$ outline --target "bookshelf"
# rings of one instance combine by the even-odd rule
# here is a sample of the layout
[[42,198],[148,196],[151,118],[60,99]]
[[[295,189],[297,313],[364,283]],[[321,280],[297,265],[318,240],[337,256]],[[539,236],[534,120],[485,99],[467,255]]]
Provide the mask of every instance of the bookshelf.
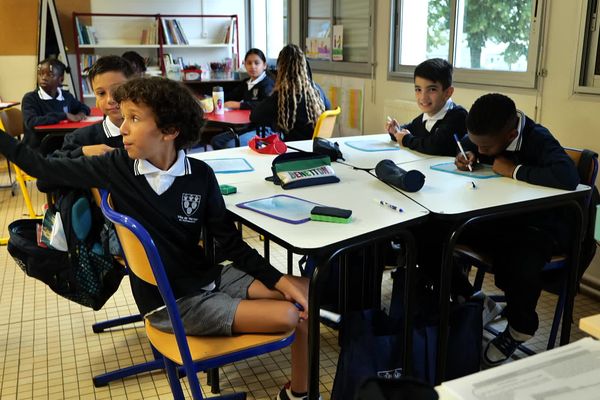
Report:
[[[80,97],[82,101],[93,98],[90,84],[84,71],[100,56],[113,54],[120,55],[126,51],[132,50],[137,52],[149,61],[148,65],[150,74],[170,76],[171,64],[198,65],[204,70],[209,70],[212,63],[231,59],[229,72],[233,73],[239,66],[238,15],[150,14],[83,13],[74,12],[72,21],[75,41],[75,48]],[[213,78],[205,73],[202,78]]]

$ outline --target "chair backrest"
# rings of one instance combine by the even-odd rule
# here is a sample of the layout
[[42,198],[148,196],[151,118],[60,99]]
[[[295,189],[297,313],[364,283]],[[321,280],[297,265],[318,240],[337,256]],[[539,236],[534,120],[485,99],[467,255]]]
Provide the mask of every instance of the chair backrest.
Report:
[[[590,186],[594,186],[597,177],[598,169],[598,155],[593,151],[582,149],[564,148],[565,151],[573,161],[578,169],[581,183]],[[584,166],[580,163],[584,162],[588,162],[589,166]]]
[[312,140],[316,137],[326,138],[330,138],[333,134],[335,124],[337,117],[341,112],[341,108],[339,106],[334,110],[327,110],[322,113],[319,117],[315,126],[313,133]]
[[157,286],[165,304],[170,318],[181,356],[187,366],[192,366],[192,360],[182,321],[177,307],[175,298],[158,251],[148,231],[136,220],[114,210],[109,193],[105,190],[100,190],[101,196],[101,209],[106,218],[113,222],[128,266],[132,273],[149,284]]
[[20,109],[12,107],[12,108],[7,109],[0,113],[0,117],[4,125],[6,132],[10,135],[14,137],[19,137],[24,133],[24,129],[22,113]]

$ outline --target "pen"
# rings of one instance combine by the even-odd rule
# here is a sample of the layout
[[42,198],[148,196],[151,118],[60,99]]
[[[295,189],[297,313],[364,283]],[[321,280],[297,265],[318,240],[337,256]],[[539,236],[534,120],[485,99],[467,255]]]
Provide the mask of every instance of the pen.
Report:
[[[389,116],[387,116],[387,121],[388,123],[392,123],[393,121],[393,119]],[[395,131],[397,132],[401,131],[400,130],[396,124],[395,129]]]
[[387,207],[395,211],[402,212],[403,212],[403,209],[395,205],[389,203],[383,200],[379,200],[375,199],[373,200],[379,203],[379,204]]
[[[465,159],[465,161],[468,161],[466,154],[456,134],[454,134],[454,137],[459,149],[461,153]],[[470,172],[472,172],[473,171],[472,167],[470,163],[467,164],[468,167]]]

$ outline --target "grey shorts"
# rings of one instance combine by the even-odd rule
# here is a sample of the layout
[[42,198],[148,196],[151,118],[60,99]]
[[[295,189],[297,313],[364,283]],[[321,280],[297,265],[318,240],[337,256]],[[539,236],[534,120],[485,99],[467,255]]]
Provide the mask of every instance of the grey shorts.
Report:
[[[253,277],[235,268],[230,264],[223,267],[221,274],[215,282],[216,288],[211,291],[206,291],[192,296],[181,298],[177,300],[178,307],[186,334],[194,336],[232,336],[232,326],[236,310],[241,300],[248,298],[248,288],[254,280]],[[169,319],[166,307],[162,307],[145,315],[153,327],[166,332],[173,332],[171,323]]]

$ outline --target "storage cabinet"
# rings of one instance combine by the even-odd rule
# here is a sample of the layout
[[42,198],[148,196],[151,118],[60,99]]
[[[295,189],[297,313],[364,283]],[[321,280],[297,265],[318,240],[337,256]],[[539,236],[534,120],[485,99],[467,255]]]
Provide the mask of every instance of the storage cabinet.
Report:
[[[82,100],[94,98],[86,71],[100,55],[120,55],[126,51],[135,51],[148,60],[149,74],[183,78],[183,74],[168,73],[179,69],[179,66],[196,65],[202,67],[204,80],[229,79],[239,66],[238,15],[183,15],[149,14],[77,13],[73,13],[73,24],[77,70],[79,81],[79,95]],[[216,63],[230,65],[229,71],[210,72],[210,66]]]

